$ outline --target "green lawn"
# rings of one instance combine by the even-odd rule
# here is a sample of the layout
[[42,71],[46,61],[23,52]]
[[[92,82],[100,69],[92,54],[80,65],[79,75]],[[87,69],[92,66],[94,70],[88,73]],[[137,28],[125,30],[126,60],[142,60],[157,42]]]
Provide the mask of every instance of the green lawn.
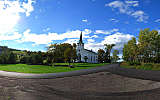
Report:
[[[87,64],[83,63],[76,63],[73,65],[77,67],[73,68],[67,67],[59,67],[61,66],[57,67],[42,65],[35,65],[19,64],[0,64],[0,70],[5,71],[13,72],[28,73],[33,73],[37,74],[42,73],[52,73],[65,72],[77,70],[84,69],[92,68],[98,66],[102,66],[106,64],[107,63],[103,64],[93,64],[85,63]],[[56,63],[56,65],[67,65],[67,63]]]
[[160,72],[160,64],[152,64],[154,63],[148,64],[144,64],[136,66],[137,65],[131,65],[133,66],[129,65],[128,65],[124,63],[123,62],[120,66],[124,68],[131,68],[135,69],[148,70],[157,70],[158,71],[159,70]]

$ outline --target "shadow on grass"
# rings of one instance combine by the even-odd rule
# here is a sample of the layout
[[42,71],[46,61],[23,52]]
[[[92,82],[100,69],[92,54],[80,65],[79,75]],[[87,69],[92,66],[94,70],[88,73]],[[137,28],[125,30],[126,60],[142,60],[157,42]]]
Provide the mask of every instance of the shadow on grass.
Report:
[[12,65],[16,65],[14,64],[0,64],[0,66],[5,66]]

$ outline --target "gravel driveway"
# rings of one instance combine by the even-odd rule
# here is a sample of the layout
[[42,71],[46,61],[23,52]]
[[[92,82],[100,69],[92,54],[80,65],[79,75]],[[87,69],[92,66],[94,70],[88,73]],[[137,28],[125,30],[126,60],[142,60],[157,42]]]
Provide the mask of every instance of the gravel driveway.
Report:
[[[108,72],[99,72],[99,73],[77,76],[61,78],[51,79],[21,79],[5,77],[0,76],[0,100],[159,100],[160,96],[160,91],[159,86],[160,88],[160,82],[156,82],[154,81],[129,78],[123,76],[112,74]],[[139,92],[133,92],[135,91],[141,91]],[[117,93],[117,92],[121,92],[122,93]],[[150,91],[147,90],[152,90]]]

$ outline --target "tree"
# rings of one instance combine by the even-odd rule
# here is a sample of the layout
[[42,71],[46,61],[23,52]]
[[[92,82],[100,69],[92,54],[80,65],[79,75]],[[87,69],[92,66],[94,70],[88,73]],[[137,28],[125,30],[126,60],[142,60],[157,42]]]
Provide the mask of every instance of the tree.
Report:
[[74,47],[72,50],[72,56],[73,62],[75,62],[78,56],[77,55],[76,49]]
[[129,51],[128,44],[124,44],[123,51],[123,57],[122,55],[123,60],[127,61],[128,63],[129,59]]
[[105,60],[105,51],[103,49],[99,49],[98,52],[98,61],[99,63],[103,63]]
[[114,44],[103,44],[105,45],[106,53],[106,62],[111,63],[111,57],[110,54],[111,56],[111,51],[114,46],[116,45]]
[[115,50],[113,51],[113,55],[112,59],[115,64],[119,59],[119,55],[118,57],[119,51],[117,50]]
[[160,59],[160,34],[158,34],[158,31],[154,30],[150,31],[147,27],[147,29],[141,30],[138,37],[138,44],[135,38],[132,38],[132,40],[129,40],[127,44],[124,45],[123,52],[123,59],[128,62],[131,62],[133,64],[138,62],[139,63],[158,63],[160,62],[159,57]]
[[1,46],[2,50],[0,54],[0,63],[3,64],[8,64],[9,63],[8,60],[10,52],[10,51],[7,47],[3,46],[2,48]]
[[139,51],[137,44],[136,39],[135,37],[132,37],[132,39],[128,41],[128,43],[124,45],[123,52],[123,59],[131,64],[133,64],[139,62],[139,57],[138,59]]
[[141,30],[139,34],[139,36],[138,43],[139,41],[138,47],[140,51],[141,62],[147,63],[150,62],[156,62],[155,58],[158,58],[155,56],[158,56],[159,52],[159,44],[160,46],[159,41],[159,36],[158,31],[154,30],[150,31],[147,27],[147,29]]
[[70,67],[70,63],[72,58],[72,49],[71,48],[67,48],[64,53],[65,61],[67,61],[69,64]]
[[8,62],[10,64],[15,64],[16,62],[16,56],[12,51],[9,55]]
[[66,61],[66,57],[63,55],[66,53],[64,53],[69,47],[71,49],[72,53],[72,59],[74,62],[77,58],[76,49],[76,44],[73,44],[73,47],[71,44],[67,43],[62,43],[64,44],[53,44],[48,47],[48,51],[46,52],[51,56],[46,59],[48,59],[52,62],[61,62],[62,63]]
[[129,60],[133,62],[137,62],[138,61],[137,56],[138,58],[138,48],[136,42],[136,38],[134,37],[129,41],[128,42],[128,48],[129,52],[128,50],[129,56]]

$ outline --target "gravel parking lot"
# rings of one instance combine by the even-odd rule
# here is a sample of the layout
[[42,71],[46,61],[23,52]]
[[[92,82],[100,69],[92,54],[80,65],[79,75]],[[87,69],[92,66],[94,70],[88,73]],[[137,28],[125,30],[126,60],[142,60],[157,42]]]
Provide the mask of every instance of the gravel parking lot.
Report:
[[[23,79],[4,77],[0,76],[0,100],[158,100],[159,97],[160,99],[160,91],[159,86],[160,88],[160,82],[156,82],[154,81],[129,78],[123,76],[112,74],[108,72],[99,72],[99,73],[77,76],[61,78],[51,79]],[[120,92],[122,93],[117,93]]]

